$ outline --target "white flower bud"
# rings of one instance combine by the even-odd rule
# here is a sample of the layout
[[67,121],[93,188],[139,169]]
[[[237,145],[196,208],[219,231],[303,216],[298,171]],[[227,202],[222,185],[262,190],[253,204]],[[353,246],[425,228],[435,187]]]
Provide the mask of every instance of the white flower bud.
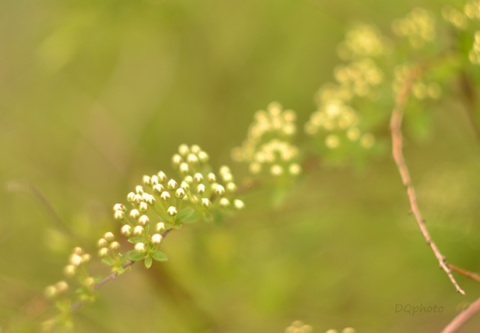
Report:
[[155,244],[160,244],[160,243],[162,239],[163,238],[161,234],[155,233],[157,234],[152,235],[151,240],[152,243]]
[[149,219],[147,215],[143,215],[139,217],[138,221],[139,225],[144,226],[148,224],[149,220]]
[[134,235],[138,236],[143,234],[144,228],[140,225],[138,225],[134,227],[133,232]]
[[125,212],[120,210],[116,210],[114,213],[114,219],[117,220],[122,220],[125,216]]
[[187,175],[184,179],[185,182],[189,184],[191,184],[193,181],[193,177],[189,175]]
[[116,203],[113,208],[114,211],[126,211],[126,209],[124,205],[120,203]]
[[207,198],[202,198],[201,200],[202,206],[207,207],[209,207],[210,203],[210,200]]
[[165,229],[165,225],[164,222],[160,222],[156,224],[156,231],[160,233],[164,232],[166,228]]
[[158,194],[162,192],[164,189],[164,187],[160,184],[155,184],[153,187],[154,192]]
[[75,247],[72,252],[73,253],[78,255],[82,255],[83,253],[83,249],[80,247]]
[[198,157],[194,154],[190,153],[189,155],[188,153],[187,159],[188,163],[192,163],[194,164],[198,162]]
[[197,154],[201,151],[201,148],[197,145],[192,145],[190,148],[192,153]]
[[203,180],[203,175],[200,173],[196,173],[193,177],[193,179],[197,182],[202,182]]
[[220,167],[219,172],[222,175],[226,174],[230,174],[231,172],[231,171],[229,167],[225,165],[224,165]]
[[170,179],[167,184],[167,188],[171,190],[172,190],[176,189],[178,185],[176,181],[174,179]]
[[133,192],[129,192],[127,196],[127,201],[130,202],[134,202],[135,198],[135,193]]
[[292,175],[298,175],[300,174],[302,169],[300,165],[298,163],[294,163],[289,166],[289,173]]
[[204,163],[208,161],[209,157],[207,153],[203,151],[200,151],[198,154],[198,159],[199,157],[200,161],[204,162]]
[[103,238],[109,242],[113,241],[114,237],[114,234],[111,232],[107,232],[105,233]]
[[205,185],[203,184],[199,184],[197,187],[197,191],[200,195],[201,194],[205,193],[206,189]]
[[243,201],[239,199],[235,199],[234,202],[234,204],[235,208],[239,210],[244,208],[245,206],[244,202]]
[[162,171],[160,171],[159,173],[158,171],[158,175],[157,173],[160,182],[164,182],[167,178],[166,174]]
[[226,207],[230,205],[230,201],[227,199],[228,198],[222,197],[219,202],[220,206],[222,207]]
[[104,257],[108,255],[109,251],[109,249],[105,247],[102,247],[98,252],[99,257]]
[[237,188],[236,184],[232,182],[228,182],[230,183],[227,183],[227,190],[232,193],[233,192],[235,192]]
[[45,296],[48,298],[52,298],[56,296],[57,295],[57,291],[55,287],[53,286],[48,286],[45,290]]
[[171,206],[167,209],[167,213],[171,216],[175,216],[177,213],[177,209],[175,208],[177,207]]
[[172,157],[172,162],[175,166],[179,165],[182,161],[182,157],[178,154],[174,154]]
[[170,198],[171,197],[169,192],[165,191],[161,193],[161,199],[165,201],[169,200]]
[[212,172],[207,175],[207,180],[212,183],[216,181],[216,177],[214,173],[212,173]]
[[112,242],[110,245],[110,249],[113,250],[118,250],[120,247],[120,243],[116,241]]
[[184,162],[180,164],[179,169],[181,173],[188,173],[189,171],[189,167],[187,163]]
[[92,277],[87,277],[86,279],[85,277],[84,284],[88,287],[93,287],[95,283],[95,279]]
[[175,193],[175,196],[180,199],[182,199],[186,194],[184,189],[182,188],[178,188]]
[[135,192],[138,194],[143,194],[144,192],[143,187],[141,185],[137,185],[135,188]]
[[223,195],[225,193],[225,189],[222,185],[218,184],[217,185],[216,187],[215,185],[215,194],[218,195]]
[[153,175],[151,178],[151,185],[155,185],[159,183],[159,179],[157,175]]
[[132,209],[129,214],[130,217],[134,219],[138,218],[140,215],[140,211],[136,209]]
[[282,166],[281,166],[277,164],[274,165],[273,164],[270,170],[271,174],[274,176],[281,176],[279,175],[283,174],[283,170]]
[[190,188],[189,184],[185,181],[182,181],[180,187],[185,190],[188,190]]
[[145,244],[140,242],[135,244],[134,248],[137,252],[144,253],[146,250]]
[[109,243],[103,238],[100,238],[97,242],[97,246],[100,248],[105,246]]
[[130,225],[126,224],[122,226],[121,231],[122,234],[128,237],[129,236],[130,236],[132,231],[132,227]]
[[82,255],[82,261],[85,262],[89,262],[91,258],[91,255],[87,253],[86,253]]
[[180,155],[185,156],[189,153],[189,149],[188,145],[184,144],[181,144],[179,147],[178,152],[179,150]]
[[150,176],[146,175],[144,175],[142,179],[142,183],[145,185],[149,185],[151,184],[151,180]]
[[77,268],[73,265],[68,265],[64,267],[64,273],[67,277],[71,277],[75,275],[76,269]]
[[139,205],[139,211],[143,213],[147,212],[148,210],[148,204],[145,202],[141,202]]
[[56,291],[60,293],[64,292],[68,290],[68,286],[67,282],[64,281],[60,281],[55,284]]

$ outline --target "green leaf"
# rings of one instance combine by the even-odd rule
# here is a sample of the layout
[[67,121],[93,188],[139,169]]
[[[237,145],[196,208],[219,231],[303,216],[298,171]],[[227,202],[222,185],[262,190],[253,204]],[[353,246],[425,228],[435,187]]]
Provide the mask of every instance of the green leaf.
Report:
[[142,260],[146,257],[146,253],[141,253],[137,251],[133,250],[134,251],[131,251],[126,254],[127,258],[133,261],[138,261]]
[[199,214],[195,209],[191,207],[186,207],[188,208],[181,209],[179,213],[177,214],[176,219],[179,222],[194,222],[198,220],[199,218]]
[[152,265],[153,261],[151,256],[147,256],[144,261],[145,266],[148,270]]
[[140,236],[132,236],[134,237],[130,237],[128,240],[129,243],[135,244],[140,242],[144,242],[144,237]]
[[115,262],[111,257],[103,257],[101,260],[101,262],[108,266],[112,266],[116,263]]
[[164,253],[160,251],[155,251],[150,254],[151,258],[152,258],[157,261],[167,261],[168,259],[167,255]]

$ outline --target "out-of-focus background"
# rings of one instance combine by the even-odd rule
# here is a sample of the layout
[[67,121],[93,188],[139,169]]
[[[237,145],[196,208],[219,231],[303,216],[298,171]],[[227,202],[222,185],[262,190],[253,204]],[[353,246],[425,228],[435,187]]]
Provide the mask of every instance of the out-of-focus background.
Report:
[[[210,154],[213,165],[229,164],[239,180],[245,175],[244,168],[230,161],[230,149],[242,142],[254,112],[274,100],[298,112],[299,124],[304,123],[314,109],[313,93],[331,78],[332,69],[339,62],[335,50],[347,27],[355,21],[371,22],[388,32],[391,22],[418,5],[439,12],[444,1],[269,0],[259,1],[84,0],[0,1],[0,332],[38,332],[37,324],[52,312],[42,295],[45,287],[59,280],[73,245],[95,252],[95,241],[105,232],[117,228],[110,207],[122,201],[143,175],[170,169],[170,158],[180,143],[198,144]],[[268,190],[255,191],[244,197],[248,208],[218,226],[206,223],[194,224],[168,236],[163,246],[170,260],[149,272],[139,266],[102,289],[97,302],[79,311],[75,318],[76,332],[281,332],[297,318],[314,326],[315,332],[352,326],[359,332],[438,332],[466,304],[480,295],[480,284],[458,277],[468,296],[457,295],[423,239],[409,211],[406,194],[388,152],[362,170],[321,168],[302,179],[282,206],[271,208]],[[421,142],[407,140],[406,153],[430,232],[450,262],[473,271],[480,271],[480,145],[462,108],[454,104],[434,109],[433,132]],[[438,312],[412,314],[405,311],[407,306],[437,306]],[[463,332],[480,331],[480,318],[475,319]],[[94,264],[94,271],[106,275],[106,268]]]

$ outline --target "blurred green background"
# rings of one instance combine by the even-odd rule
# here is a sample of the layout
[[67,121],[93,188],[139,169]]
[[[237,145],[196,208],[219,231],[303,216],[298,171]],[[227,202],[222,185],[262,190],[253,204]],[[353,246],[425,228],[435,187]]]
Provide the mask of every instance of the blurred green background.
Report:
[[[116,0],[4,0],[0,2],[0,258],[0,332],[38,332],[37,323],[52,313],[42,295],[44,287],[59,280],[72,247],[79,245],[93,252],[99,236],[117,227],[111,216],[113,203],[121,202],[142,176],[162,169],[171,172],[170,158],[180,143],[197,144],[210,153],[213,166],[228,163],[240,181],[245,174],[244,168],[230,163],[229,150],[242,142],[254,112],[274,100],[298,112],[299,124],[304,123],[314,109],[313,95],[319,86],[331,80],[332,69],[339,61],[334,50],[350,23],[357,21],[373,22],[386,31],[394,18],[401,17],[417,5],[439,11],[443,3],[438,1],[270,0],[256,1]],[[406,195],[390,156],[386,153],[360,172],[321,168],[304,178],[281,207],[271,208],[268,188],[244,196],[248,208],[219,226],[201,222],[170,234],[163,247],[171,260],[148,272],[139,266],[102,289],[97,302],[82,309],[76,316],[76,332],[282,332],[293,320],[302,319],[320,333],[329,328],[355,327],[360,332],[438,332],[463,306],[480,295],[480,285],[461,277],[457,278],[468,296],[457,295],[424,241],[409,211]],[[422,142],[407,141],[406,154],[419,194],[419,200],[432,235],[450,262],[473,271],[480,271],[480,171],[479,145],[463,107],[452,102],[434,110],[434,131]],[[395,311],[398,305],[443,307],[443,312],[413,315]],[[480,331],[479,317],[461,332]],[[106,268],[94,264],[94,271],[106,275]]]

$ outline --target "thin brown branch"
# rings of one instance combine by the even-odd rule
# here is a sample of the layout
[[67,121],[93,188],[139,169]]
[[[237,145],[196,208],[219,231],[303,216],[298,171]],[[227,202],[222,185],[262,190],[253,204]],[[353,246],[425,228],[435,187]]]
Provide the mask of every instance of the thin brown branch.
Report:
[[480,282],[480,276],[479,274],[468,271],[465,270],[461,268],[451,264],[448,264],[449,268],[453,271],[458,273],[475,281]]
[[411,92],[413,84],[426,69],[426,65],[418,65],[413,67],[396,97],[395,104],[391,116],[390,127],[392,139],[392,151],[393,157],[400,174],[402,181],[405,186],[410,204],[411,210],[416,220],[422,234],[426,242],[430,247],[434,254],[441,268],[445,272],[458,293],[465,295],[464,290],[458,284],[453,276],[450,268],[447,263],[445,258],[440,251],[437,246],[433,241],[426,226],[425,221],[418,206],[416,193],[412,183],[408,167],[403,154],[403,138],[401,128],[405,107]]
[[466,309],[457,315],[441,332],[442,333],[452,333],[456,332],[468,321],[476,314],[480,311],[480,298],[474,302]]

